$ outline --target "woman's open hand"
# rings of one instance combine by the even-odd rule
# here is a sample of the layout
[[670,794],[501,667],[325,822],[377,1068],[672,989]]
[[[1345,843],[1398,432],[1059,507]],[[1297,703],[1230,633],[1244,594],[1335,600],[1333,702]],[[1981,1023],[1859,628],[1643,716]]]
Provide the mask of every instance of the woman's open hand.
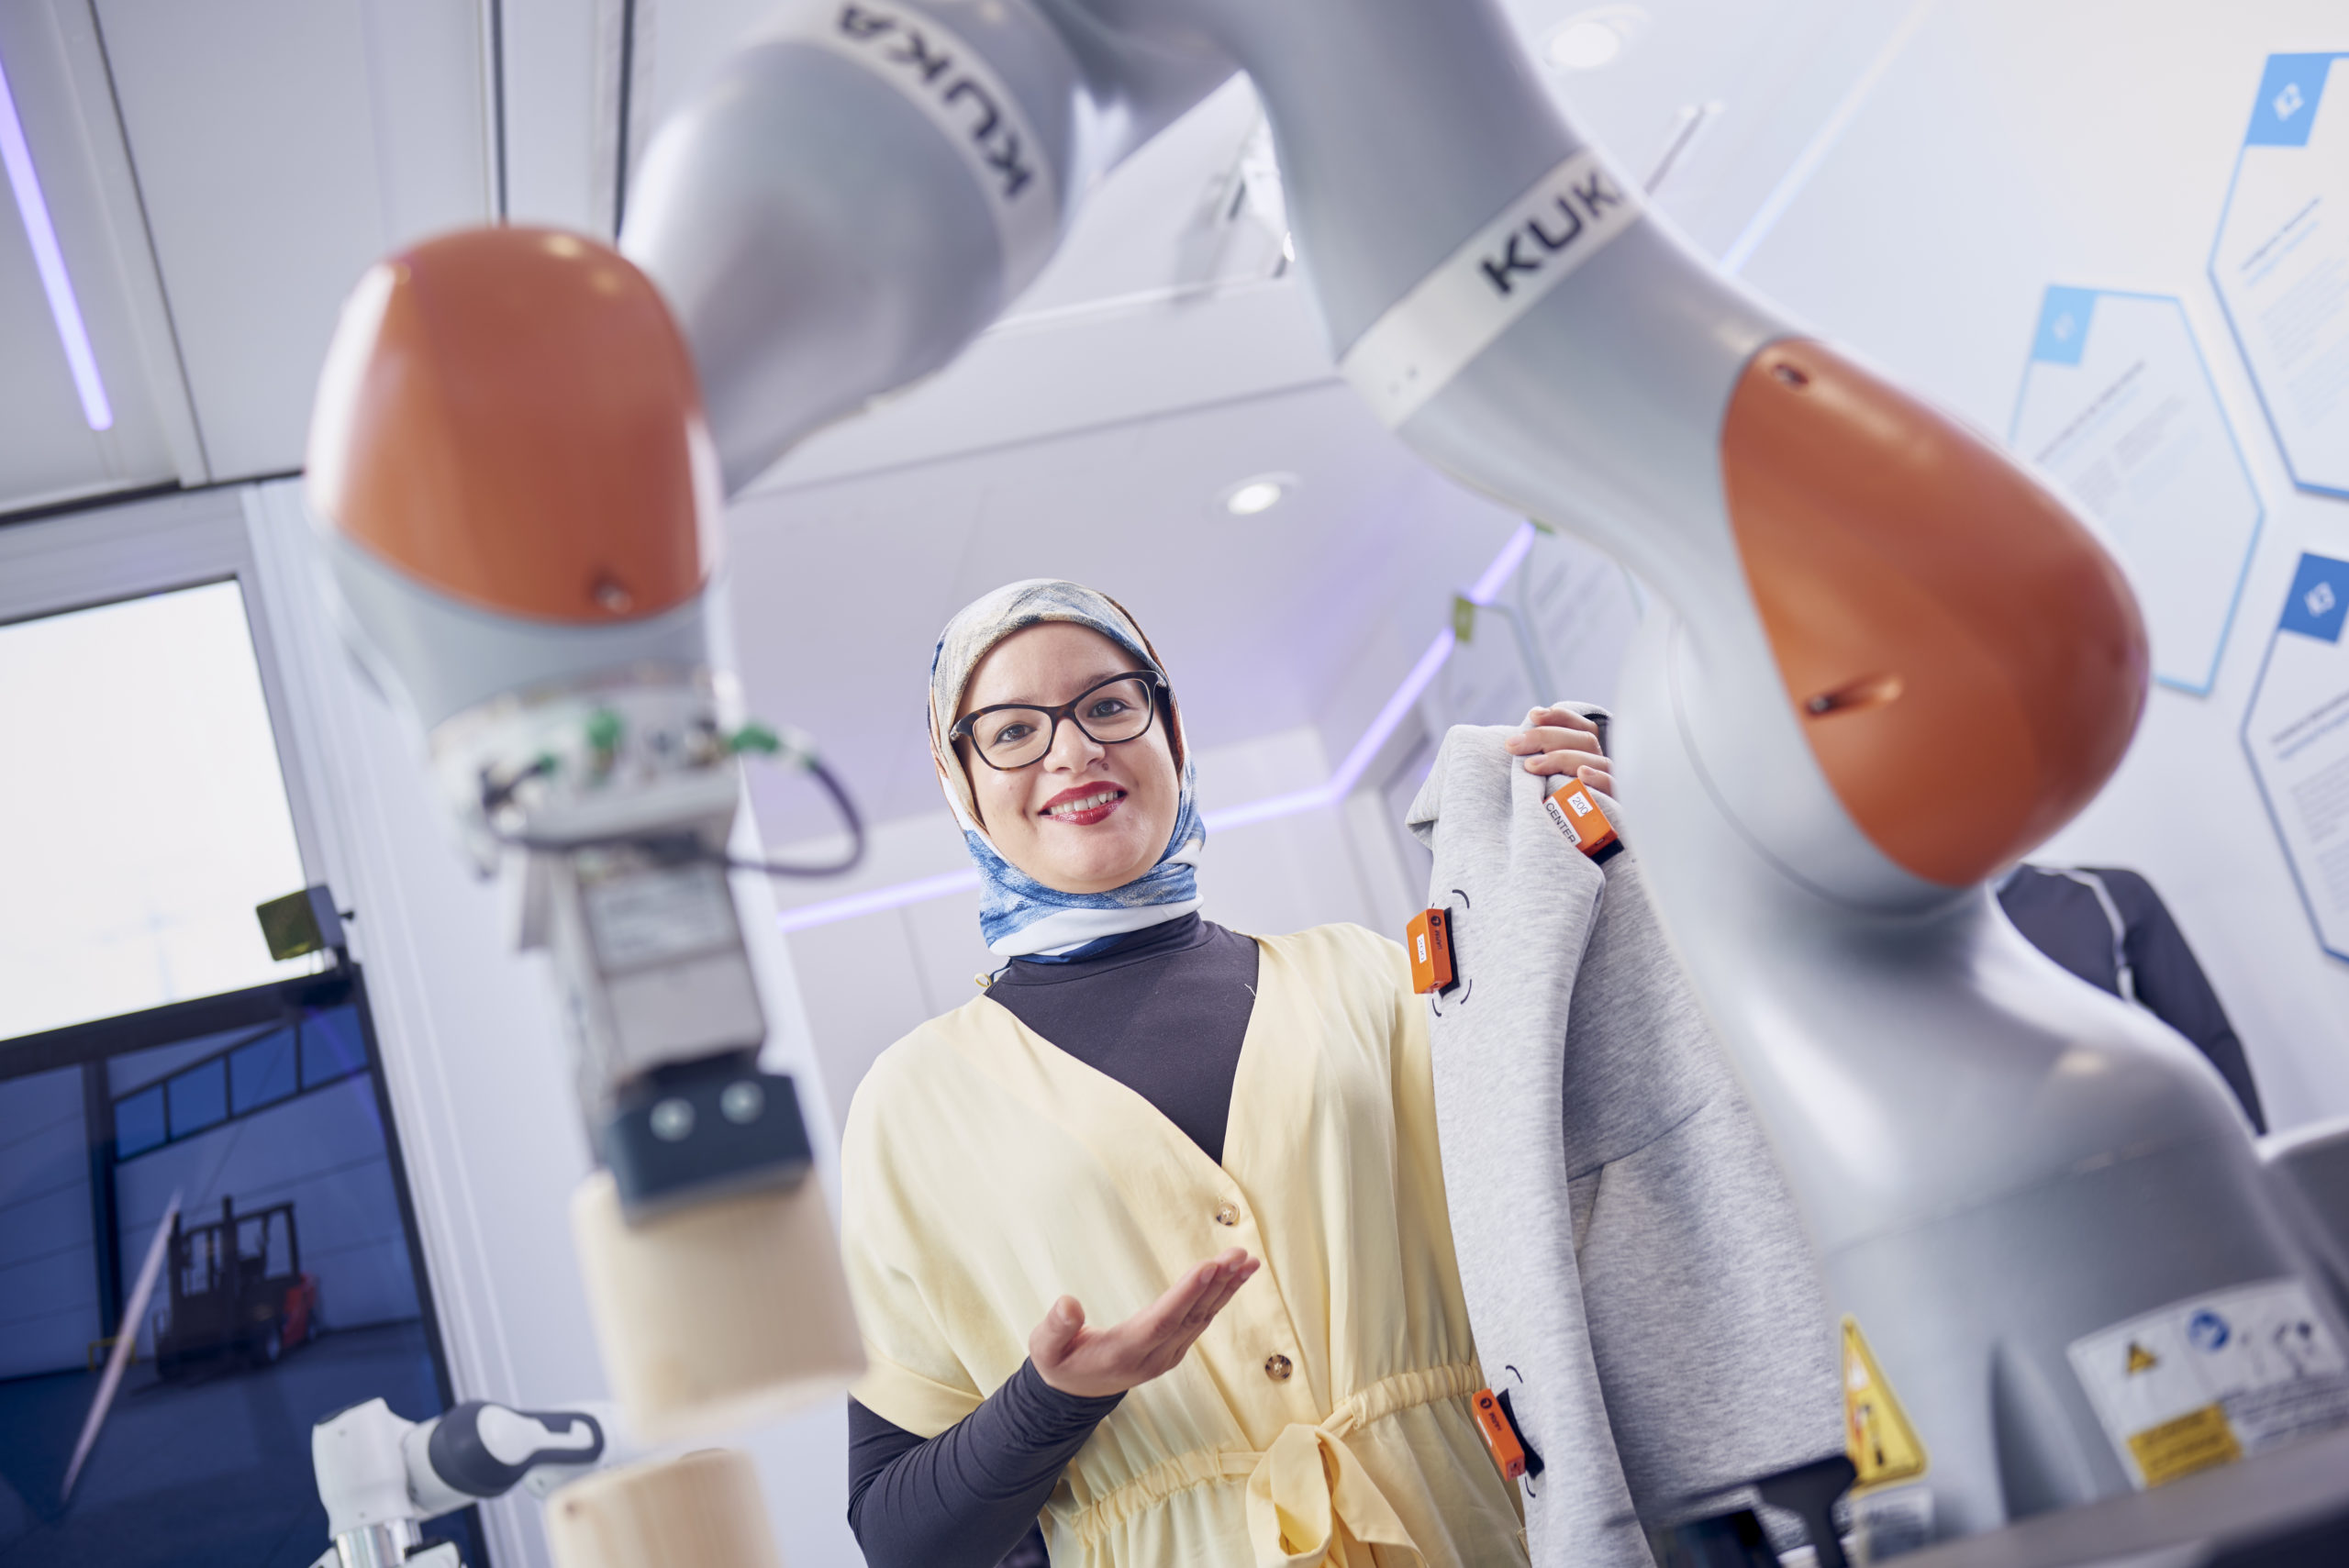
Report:
[[1525,721],[1526,728],[1505,741],[1508,751],[1526,758],[1525,770],[1537,774],[1574,777],[1604,794],[1612,795],[1611,766],[1602,749],[1596,723],[1563,706],[1531,709]]
[[1151,1306],[1107,1329],[1087,1327],[1082,1305],[1073,1296],[1062,1296],[1030,1336],[1030,1358],[1045,1383],[1066,1395],[1096,1398],[1124,1392],[1172,1370],[1241,1285],[1262,1266],[1242,1250],[1231,1249],[1194,1267]]

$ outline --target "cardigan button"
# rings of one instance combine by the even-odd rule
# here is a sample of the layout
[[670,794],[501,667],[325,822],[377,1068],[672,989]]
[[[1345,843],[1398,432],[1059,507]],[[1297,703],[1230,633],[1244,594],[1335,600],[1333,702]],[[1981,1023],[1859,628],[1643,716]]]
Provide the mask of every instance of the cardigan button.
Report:
[[1240,1212],[1237,1207],[1227,1200],[1219,1206],[1215,1211],[1213,1217],[1216,1222],[1226,1227],[1236,1227],[1240,1219]]
[[1292,1361],[1284,1354],[1275,1353],[1267,1357],[1264,1364],[1266,1374],[1272,1381],[1282,1382],[1288,1380],[1294,1373]]

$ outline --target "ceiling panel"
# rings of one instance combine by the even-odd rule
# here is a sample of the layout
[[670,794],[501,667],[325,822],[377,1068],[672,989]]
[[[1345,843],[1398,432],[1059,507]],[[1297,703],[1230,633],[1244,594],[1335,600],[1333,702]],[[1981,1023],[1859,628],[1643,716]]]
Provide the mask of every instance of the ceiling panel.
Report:
[[297,468],[318,366],[341,300],[366,266],[395,245],[490,216],[492,205],[481,13],[473,0],[96,0],[96,8],[200,429],[216,479]]
[[[1660,205],[1702,248],[1718,256],[1737,238],[1888,41],[1902,35],[1914,12],[1933,7],[1937,0],[1653,0],[1647,4],[1592,4],[1587,0],[1503,0],[1523,40],[1543,64],[1556,101],[1634,175],[1644,178],[1654,170],[1690,106],[1717,106],[1661,189]],[[1600,70],[1564,71],[1547,64],[1543,50],[1553,32],[1571,17],[1594,13],[1615,17],[1626,40],[1619,57]]]
[[86,11],[77,5],[28,2],[0,6],[0,51],[40,197],[32,223],[46,221],[91,352],[104,428],[92,428],[35,255],[22,200],[0,196],[0,512],[202,474],[106,82],[104,64]]

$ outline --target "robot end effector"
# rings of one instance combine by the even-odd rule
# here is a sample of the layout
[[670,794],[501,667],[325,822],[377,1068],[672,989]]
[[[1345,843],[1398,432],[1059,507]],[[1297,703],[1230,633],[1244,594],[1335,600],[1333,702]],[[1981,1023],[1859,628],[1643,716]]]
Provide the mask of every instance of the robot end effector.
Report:
[[807,1168],[808,1150],[788,1081],[760,1073],[751,1059],[766,1032],[724,870],[740,779],[710,669],[702,609],[718,494],[692,366],[652,286],[621,258],[575,236],[484,229],[434,240],[376,266],[351,297],[323,377],[309,456],[310,496],[332,529],[326,552],[356,639],[426,731],[438,779],[484,872],[510,847],[526,856],[524,943],[553,948],[579,1040],[579,1095],[597,1146],[632,1217],[720,1189],[795,1182]]
[[[607,1366],[638,1429],[652,1439],[705,1428],[723,1410],[794,1402],[854,1376],[862,1356],[793,1081],[757,1065],[767,1026],[728,875],[742,751],[783,751],[841,796],[806,744],[729,713],[713,669],[704,607],[721,495],[693,364],[657,291],[629,261],[593,240],[550,231],[499,228],[447,235],[379,262],[348,301],[321,378],[308,456],[309,495],[350,640],[423,733],[440,790],[484,873],[519,860],[523,945],[550,949],[573,1048],[579,1101],[600,1164],[574,1201],[573,1221]],[[781,1269],[796,1312],[713,1326],[710,1300],[774,1301]]]

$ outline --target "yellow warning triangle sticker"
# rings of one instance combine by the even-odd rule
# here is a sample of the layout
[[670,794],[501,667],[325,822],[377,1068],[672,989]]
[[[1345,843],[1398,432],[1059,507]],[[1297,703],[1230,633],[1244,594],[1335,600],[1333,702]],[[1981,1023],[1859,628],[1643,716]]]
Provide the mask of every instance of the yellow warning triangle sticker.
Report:
[[1842,1363],[1847,1452],[1857,1472],[1855,1488],[1908,1480],[1924,1473],[1928,1464],[1927,1454],[1853,1318],[1842,1318]]
[[2126,1374],[2132,1376],[2153,1369],[2159,1364],[2158,1360],[2154,1354],[2140,1343],[2132,1340],[2129,1345],[2127,1352]]

